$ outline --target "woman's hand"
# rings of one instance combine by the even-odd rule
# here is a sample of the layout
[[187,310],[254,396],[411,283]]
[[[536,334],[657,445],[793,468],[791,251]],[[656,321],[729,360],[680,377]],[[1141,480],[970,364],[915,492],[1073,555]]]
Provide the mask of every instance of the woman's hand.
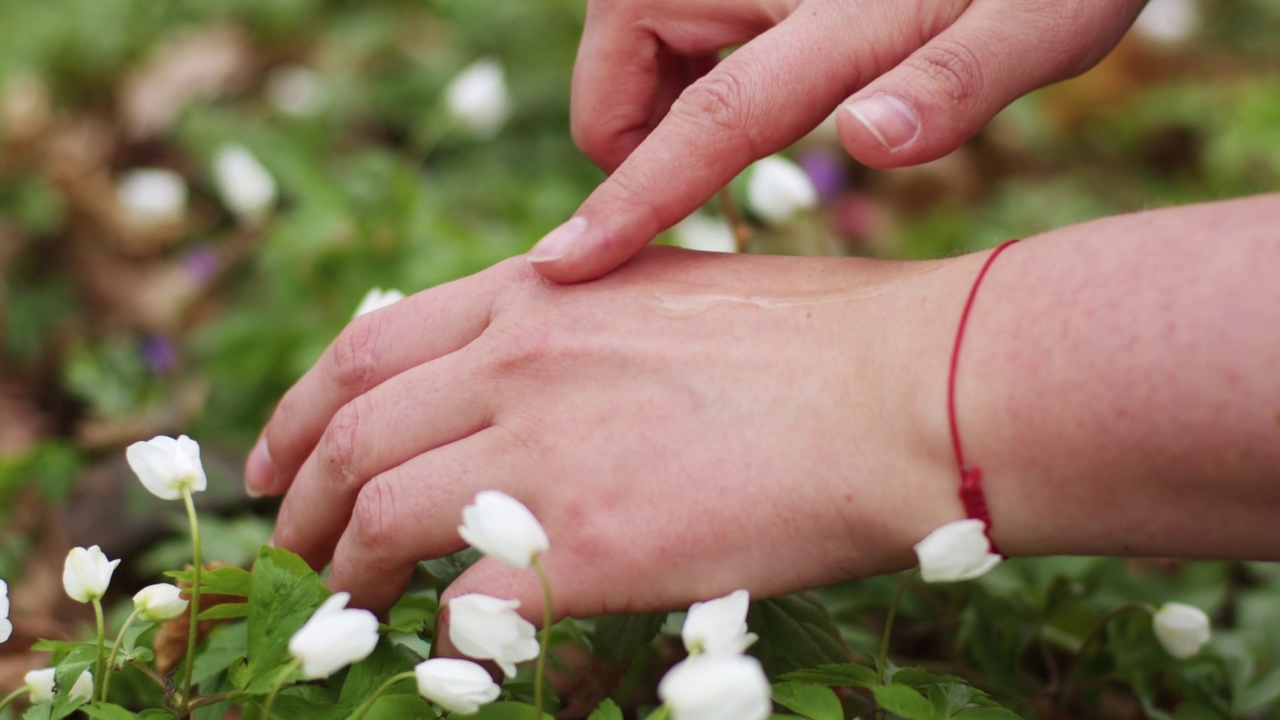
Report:
[[[1084,71],[1109,52],[1139,12],[1145,0],[893,0],[591,0],[574,75],[572,111],[573,135],[584,152],[611,174],[568,222],[544,238],[529,256],[540,273],[557,283],[594,279],[619,265],[656,236],[705,202],[751,162],[791,145],[839,107],[836,125],[845,148],[860,162],[875,167],[896,167],[934,160],[957,148],[1008,103],[1030,91]],[[741,47],[717,65],[717,52],[741,43]]]
[[[923,345],[950,332],[898,332],[917,317],[927,324],[955,301],[936,264],[713,255],[654,247],[608,278],[580,286],[547,284],[521,257],[355,320],[281,402],[264,435],[274,468],[259,449],[249,460],[248,486],[262,494],[285,493],[274,540],[320,568],[332,558],[331,586],[351,592],[355,604],[382,610],[399,598],[417,561],[458,551],[461,509],[482,489],[500,489],[524,501],[545,525],[553,545],[545,560],[555,589],[556,617],[675,608],[744,586],[762,597],[910,566],[912,542],[960,513],[945,445],[926,447],[915,408],[940,409],[945,349]],[[456,581],[448,593],[479,592],[520,599],[528,618],[541,618],[542,603],[535,576],[485,559]],[[912,357],[930,364],[916,383]]]

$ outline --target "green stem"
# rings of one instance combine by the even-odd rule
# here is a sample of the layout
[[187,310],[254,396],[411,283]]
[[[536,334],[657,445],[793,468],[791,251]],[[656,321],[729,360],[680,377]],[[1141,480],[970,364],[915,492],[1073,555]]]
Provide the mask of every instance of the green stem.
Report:
[[[883,631],[877,664],[877,681],[879,685],[884,685],[886,680],[886,670],[891,636],[897,613],[902,597],[906,589],[918,573],[918,569],[912,569],[904,574],[891,602]],[[878,717],[884,718],[884,711],[882,707],[876,711]]]
[[104,684],[104,676],[102,672],[105,654],[105,625],[101,599],[96,597],[92,599],[92,604],[94,609],[97,632],[97,652],[95,664],[94,679],[96,683]]
[[377,699],[393,686],[398,683],[408,679],[413,679],[416,674],[412,671],[407,671],[391,677],[375,690],[375,691],[365,702],[361,704],[353,714],[350,720],[362,720],[375,703]]
[[102,702],[106,702],[108,698],[109,683],[111,675],[115,666],[115,662],[122,644],[125,633],[141,612],[141,608],[135,607],[132,613],[128,616],[120,630],[113,644],[112,649],[108,658],[105,670],[106,674],[101,677],[101,692],[99,697]]
[[273,684],[270,690],[265,703],[261,720],[269,720],[276,697],[288,680],[301,665],[301,661],[295,659],[286,666]]
[[1065,700],[1070,684],[1070,680],[1085,657],[1089,649],[1102,634],[1111,621],[1120,615],[1135,611],[1141,611],[1151,614],[1157,612],[1154,607],[1146,603],[1127,603],[1116,608],[1104,615],[1085,637],[1081,644],[1069,661],[1064,671],[1059,677],[1060,683],[1056,683],[1050,687],[1048,691],[1053,701],[1051,717],[1058,717],[1060,706]]
[[1,699],[0,700],[0,711],[2,711],[16,699],[22,695],[28,692],[28,687],[23,686]]
[[193,564],[194,568],[189,609],[189,622],[188,639],[184,674],[182,700],[184,705],[189,704],[191,699],[191,689],[199,624],[202,562],[201,555],[201,547],[197,515],[190,489],[185,487],[181,493],[189,518],[193,551]]
[[535,671],[535,716],[536,720],[542,720],[544,707],[544,696],[545,668],[549,645],[552,620],[552,595],[550,582],[540,558],[535,555],[532,564],[537,572],[544,596],[544,607],[541,645]]

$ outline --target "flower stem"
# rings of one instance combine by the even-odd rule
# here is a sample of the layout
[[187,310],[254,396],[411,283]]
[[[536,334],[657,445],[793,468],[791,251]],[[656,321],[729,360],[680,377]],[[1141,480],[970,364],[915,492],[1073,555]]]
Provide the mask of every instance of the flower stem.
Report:
[[92,600],[95,616],[97,632],[97,652],[95,666],[94,678],[97,683],[104,684],[104,676],[102,672],[105,654],[105,626],[103,610],[100,598],[95,597]]
[[24,686],[14,691],[0,700],[0,711],[2,711],[16,699],[24,694],[28,692],[28,688]]
[[274,682],[270,690],[266,700],[261,718],[261,720],[269,720],[274,703],[278,694],[287,681],[301,665],[300,661],[295,659],[288,664]]
[[101,676],[101,686],[100,701],[106,702],[108,698],[108,693],[111,674],[115,665],[115,661],[117,657],[122,644],[125,633],[141,612],[141,608],[136,607],[133,611],[125,620],[114,642],[105,667],[105,674]]
[[[902,597],[906,589],[918,573],[918,569],[912,569],[904,574],[895,593],[888,611],[879,652],[877,664],[877,683],[884,686],[886,680],[886,670],[891,636],[897,613]],[[881,707],[877,712],[878,717],[884,718],[884,711]]]
[[201,547],[197,515],[190,489],[183,487],[182,496],[189,517],[193,555],[193,581],[190,593],[188,639],[183,682],[183,703],[188,704],[191,699],[191,689],[199,624],[202,561],[201,556]]
[[535,720],[542,720],[544,708],[544,689],[546,660],[548,653],[552,620],[552,595],[550,582],[540,558],[535,556],[532,563],[538,575],[543,592],[544,602],[543,622],[541,644],[535,671]]
[[1087,654],[1088,650],[1102,634],[1113,619],[1128,612],[1141,611],[1154,614],[1156,609],[1148,603],[1127,603],[1116,608],[1107,613],[1093,626],[1069,661],[1064,672],[1059,676],[1058,681],[1048,689],[1048,693],[1053,701],[1051,717],[1057,717],[1062,703],[1065,701],[1072,677]]
[[377,699],[393,686],[398,683],[415,677],[414,671],[407,671],[391,677],[375,690],[375,692],[363,703],[362,703],[352,715],[350,720],[362,720],[375,703]]

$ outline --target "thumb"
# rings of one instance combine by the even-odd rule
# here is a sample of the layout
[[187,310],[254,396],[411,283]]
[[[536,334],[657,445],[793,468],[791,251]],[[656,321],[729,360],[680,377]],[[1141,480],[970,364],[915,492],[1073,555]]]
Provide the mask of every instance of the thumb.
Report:
[[1054,3],[1052,13],[1041,3],[1017,12],[1005,2],[975,3],[954,23],[892,69],[853,95],[838,111],[837,127],[843,145],[856,160],[873,167],[899,167],[931,161],[947,154],[975,135],[992,117],[1012,101],[1033,90],[1086,71],[1112,49],[1140,11],[1145,0],[1124,0],[1114,3]]

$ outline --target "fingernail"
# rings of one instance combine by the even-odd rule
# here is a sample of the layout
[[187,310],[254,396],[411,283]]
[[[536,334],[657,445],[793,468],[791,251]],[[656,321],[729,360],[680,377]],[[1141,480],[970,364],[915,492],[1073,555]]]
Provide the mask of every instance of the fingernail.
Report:
[[586,227],[586,219],[582,217],[573,217],[553,230],[541,239],[531,250],[526,258],[533,263],[553,261],[564,257],[571,253]]
[[892,95],[878,94],[849,103],[844,106],[854,118],[859,122],[888,150],[895,151],[901,148],[914,139],[919,129],[919,124],[913,111],[907,104]]
[[247,464],[245,481],[246,493],[251,497],[257,498],[266,495],[275,479],[275,470],[265,436],[258,440],[258,442],[250,453]]

